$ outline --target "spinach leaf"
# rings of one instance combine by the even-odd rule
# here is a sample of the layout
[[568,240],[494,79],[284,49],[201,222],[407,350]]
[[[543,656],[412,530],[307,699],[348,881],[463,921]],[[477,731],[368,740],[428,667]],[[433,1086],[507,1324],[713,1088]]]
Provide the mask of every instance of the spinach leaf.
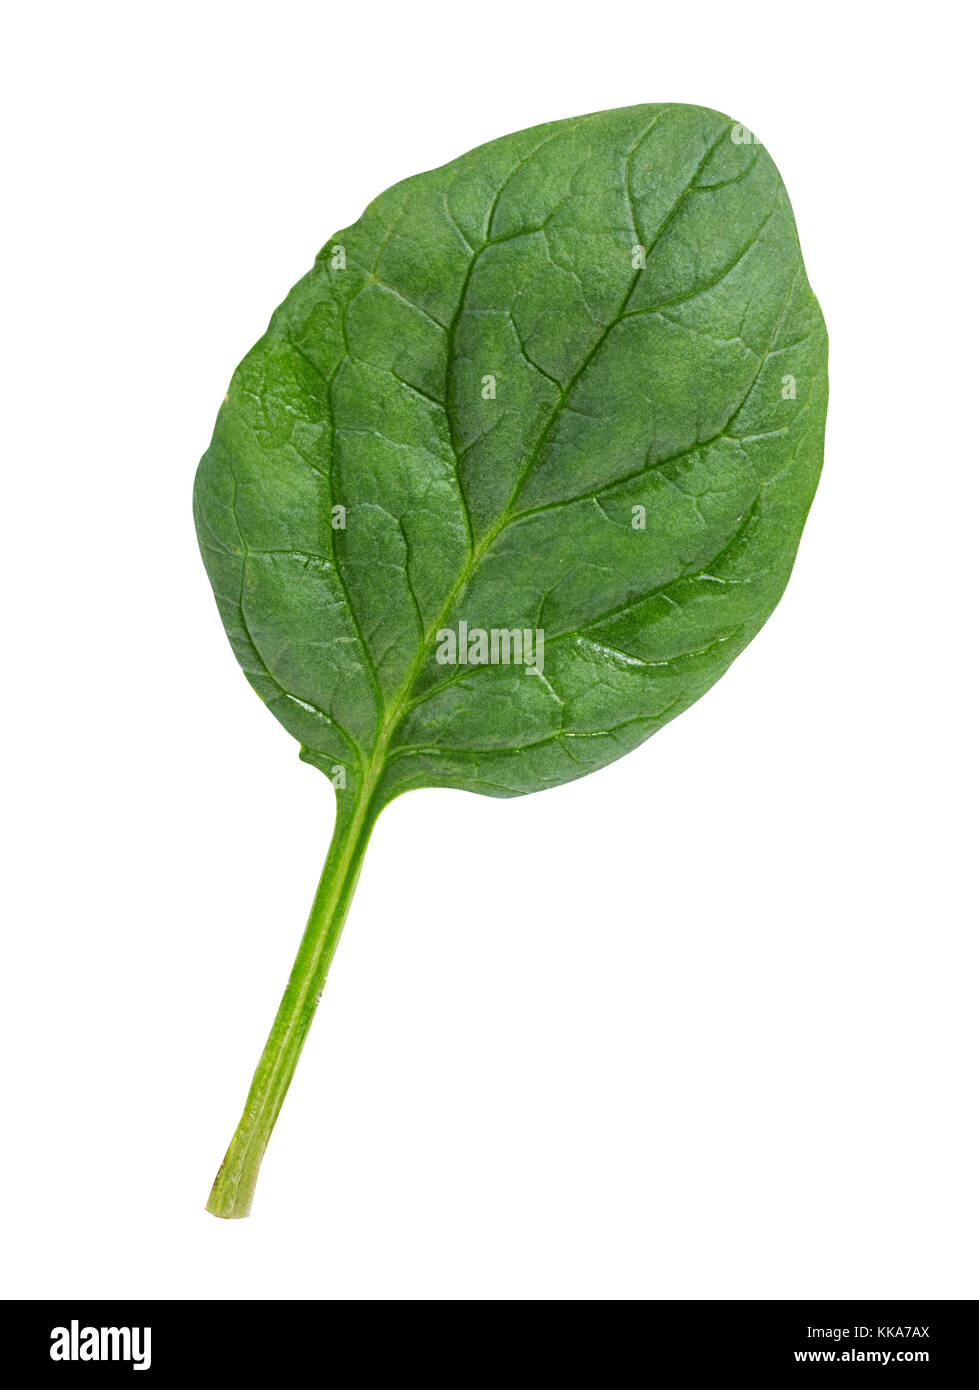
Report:
[[236,372],[196,478],[195,515],[200,545],[226,630],[247,679],[338,791],[336,829],[300,951],[238,1129],[213,1188],[208,1209],[221,1216],[247,1215],[261,1157],[290,1080],[349,905],[372,825],[383,806],[409,788],[444,785],[502,797],[528,793],[585,775],[634,748],[703,694],[758,631],[783,592],[819,474],[827,393],[825,327],[805,274],[788,197],[771,159],[750,133],[710,109],[655,104],[600,113],[515,133],[390,189],[326,245]]

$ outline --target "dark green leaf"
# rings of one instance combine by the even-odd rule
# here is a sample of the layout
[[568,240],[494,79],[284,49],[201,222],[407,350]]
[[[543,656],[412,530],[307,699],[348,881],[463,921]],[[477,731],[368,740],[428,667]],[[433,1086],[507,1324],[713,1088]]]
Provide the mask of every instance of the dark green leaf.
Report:
[[197,478],[195,509],[200,543],[225,626],[244,671],[270,709],[338,788],[338,827],[355,842],[394,795],[419,786],[451,786],[501,796],[524,794],[587,774],[635,747],[707,691],[762,626],[785,586],[819,474],[827,393],[825,328],[803,266],[789,201],[771,158],[747,132],[711,109],[662,105],[613,110],[516,133],[390,188],[326,245],[235,374]]
[[[767,152],[721,114],[695,107],[643,106],[558,122],[499,140],[384,192],[357,223],[329,242],[236,373],[198,477],[196,511],[200,541],[227,630],[249,679],[314,764],[345,767],[347,792],[369,775],[385,800],[410,786],[447,785],[506,796],[577,778],[630,750],[704,693],[761,627],[784,588],[819,472],[826,399],[826,335],[806,278],[787,195]],[[463,622],[472,630],[544,631],[540,675],[516,664],[450,665],[435,661],[436,633]]]

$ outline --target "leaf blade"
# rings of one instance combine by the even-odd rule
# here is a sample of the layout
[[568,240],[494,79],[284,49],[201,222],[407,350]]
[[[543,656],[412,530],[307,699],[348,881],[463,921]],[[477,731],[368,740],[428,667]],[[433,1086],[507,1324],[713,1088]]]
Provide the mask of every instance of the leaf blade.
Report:
[[[733,142],[730,119],[699,107],[630,107],[517,133],[391,188],[325,247],[236,375],[199,474],[198,531],[228,633],[251,682],[317,765],[336,759],[370,770],[382,802],[416,785],[452,785],[498,795],[521,794],[583,775],[632,749],[705,692],[761,627],[783,590],[819,472],[826,392],[825,331],[804,271],[787,195],[763,147]],[[439,666],[436,633],[466,622],[469,629],[544,630],[545,669],[531,676],[519,666]]]

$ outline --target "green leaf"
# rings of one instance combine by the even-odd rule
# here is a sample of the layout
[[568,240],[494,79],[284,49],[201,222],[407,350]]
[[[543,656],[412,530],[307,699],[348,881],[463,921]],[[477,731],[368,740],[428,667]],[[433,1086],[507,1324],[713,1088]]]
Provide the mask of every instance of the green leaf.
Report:
[[[773,162],[751,134],[711,109],[657,104],[551,123],[500,139],[383,192],[356,223],[329,241],[236,372],[196,479],[195,514],[201,547],[226,630],[246,675],[279,720],[339,790],[335,840],[287,998],[300,1036],[274,1107],[276,1114],[310,1018],[300,1005],[304,990],[321,987],[374,819],[391,798],[418,786],[446,786],[508,797],[580,778],[634,748],[705,692],[758,631],[782,594],[819,475],[827,394],[825,326],[804,270],[789,200]],[[211,1198],[218,1214],[243,1215],[271,1123],[232,1148]],[[295,1036],[288,1029],[251,1111],[277,1086]]]

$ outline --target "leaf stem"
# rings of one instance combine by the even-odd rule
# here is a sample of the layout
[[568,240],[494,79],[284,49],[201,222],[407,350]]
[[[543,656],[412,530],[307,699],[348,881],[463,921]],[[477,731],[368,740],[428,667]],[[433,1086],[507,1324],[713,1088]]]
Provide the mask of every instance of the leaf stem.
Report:
[[371,807],[372,786],[369,778],[354,806],[346,810],[340,793],[333,836],[296,959],[270,1033],[252,1081],[241,1119],[216,1177],[207,1204],[207,1211],[221,1218],[242,1218],[248,1216],[262,1158],[304,1045],[359,876],[364,854],[380,807]]

